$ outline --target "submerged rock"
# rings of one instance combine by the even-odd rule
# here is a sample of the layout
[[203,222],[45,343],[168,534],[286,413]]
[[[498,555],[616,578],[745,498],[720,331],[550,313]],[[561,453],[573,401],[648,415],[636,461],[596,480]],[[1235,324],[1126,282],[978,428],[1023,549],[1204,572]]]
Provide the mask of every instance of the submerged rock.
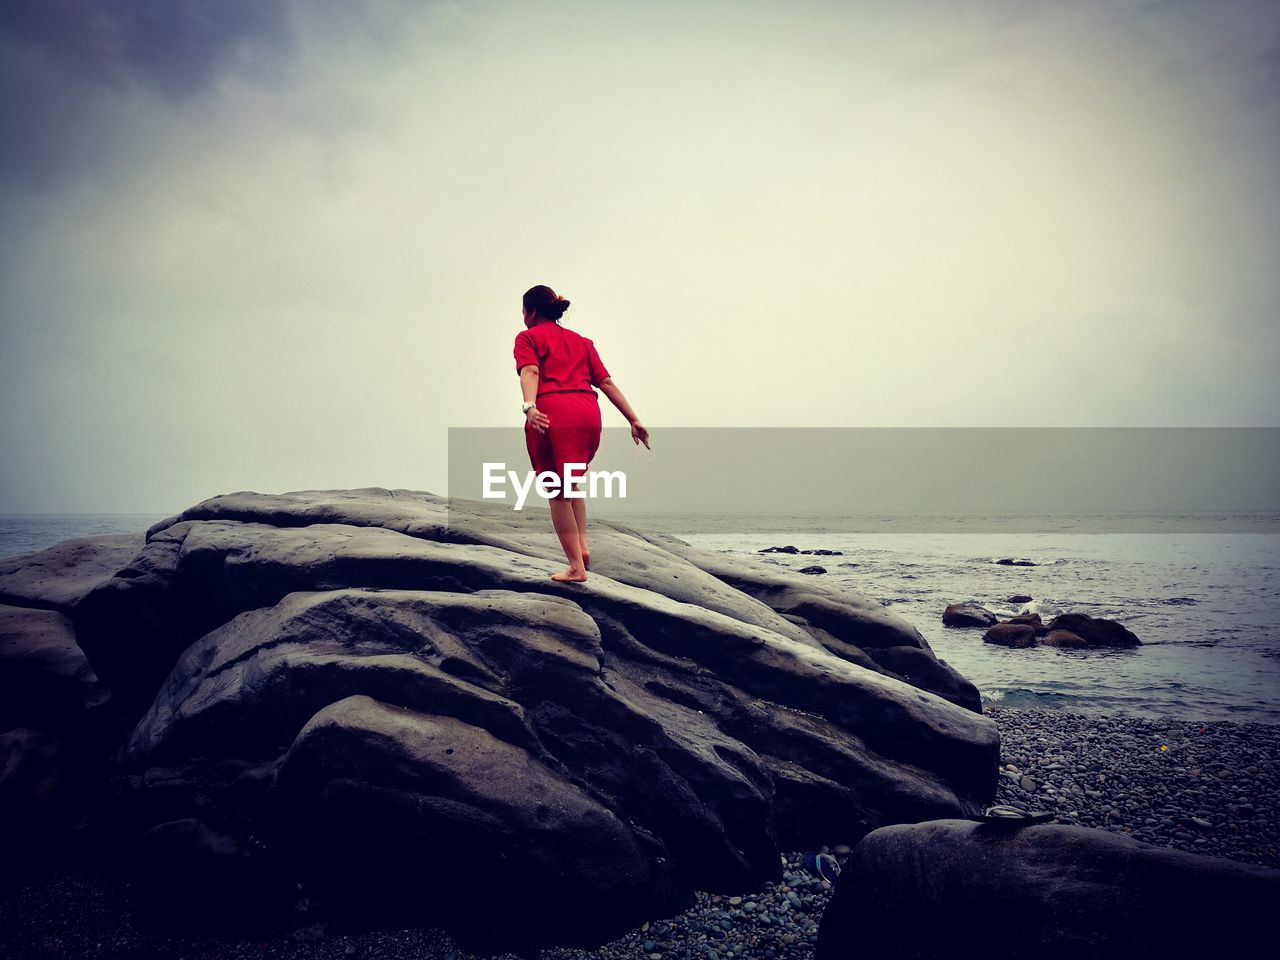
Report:
[[1066,648],[1085,648],[1089,644],[1081,637],[1072,631],[1061,629],[1055,629],[1048,632],[1038,640],[1042,645]]
[[1079,614],[1061,614],[1045,625],[1037,613],[1025,613],[996,624],[989,629],[982,639],[986,642],[1013,647],[1024,648],[1039,645],[1084,649],[1095,647],[1132,647],[1141,645],[1138,638],[1116,621]]
[[[593,520],[591,579],[578,585],[551,581],[564,562],[547,516],[413,491],[375,488],[268,495],[246,492],[212,498],[151,527],[140,552],[72,606],[76,638],[130,730],[112,759],[104,821],[127,856],[146,833],[156,849],[214,851],[223,875],[237,875],[237,856],[301,881],[334,911],[447,928],[467,950],[559,943],[590,946],[691,904],[694,890],[739,893],[780,877],[779,847],[808,848],[833,835],[855,839],[883,824],[972,815],[995,795],[999,740],[972,684],[935,656],[918,629],[842,584],[696,548],[677,538]],[[499,896],[505,922],[493,923],[492,896]]]
[[1036,642],[1036,631],[1034,626],[1023,623],[1003,622],[990,627],[983,636],[983,642],[1015,648],[1024,648],[1034,646]]

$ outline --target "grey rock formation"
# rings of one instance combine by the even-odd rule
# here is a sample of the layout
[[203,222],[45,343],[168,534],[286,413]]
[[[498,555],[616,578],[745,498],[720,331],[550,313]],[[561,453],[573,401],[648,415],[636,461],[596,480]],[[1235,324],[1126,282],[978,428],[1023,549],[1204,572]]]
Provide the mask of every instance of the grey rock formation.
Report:
[[1146,844],[1106,830],[1053,823],[1000,832],[968,820],[944,819],[933,822],[887,826],[866,836],[853,851],[821,920],[816,960],[844,960],[855,957],[900,958],[992,956],[1013,960],[1064,960],[1150,957],[1249,956],[1272,937],[1274,905],[1280,897],[1280,871]]
[[145,544],[145,535],[141,532],[70,539],[38,552],[0,559],[0,603],[15,606],[42,608],[68,612],[86,594],[122,569],[135,557]]
[[67,541],[50,549],[0,561],[0,675],[0,869],[48,859],[55,847],[73,843],[87,827],[87,791],[101,773],[106,753],[127,729],[111,709],[109,690],[101,683],[78,644],[74,623],[67,613],[78,599],[111,576],[141,549],[143,536],[107,536],[101,544],[81,539]]
[[19,727],[56,728],[106,704],[109,693],[98,679],[77,642],[73,620],[58,610],[0,605],[0,730]]
[[[689,906],[694,889],[739,893],[780,875],[779,849],[857,838],[882,824],[972,814],[994,796],[1000,742],[972,684],[936,658],[917,629],[841,584],[697,549],[674,537],[593,522],[591,578],[581,585],[549,580],[564,563],[547,516],[414,491],[373,488],[269,495],[245,492],[212,498],[151,527],[139,553],[72,605],[77,640],[131,728],[115,753],[105,820],[125,848],[146,834],[151,862],[165,862],[163,845],[173,840],[175,860],[201,849],[297,877],[334,909],[447,928],[466,948],[495,949],[550,943],[599,944],[639,923]],[[493,924],[494,895],[507,923]],[[199,909],[217,909],[204,898],[187,898]]]

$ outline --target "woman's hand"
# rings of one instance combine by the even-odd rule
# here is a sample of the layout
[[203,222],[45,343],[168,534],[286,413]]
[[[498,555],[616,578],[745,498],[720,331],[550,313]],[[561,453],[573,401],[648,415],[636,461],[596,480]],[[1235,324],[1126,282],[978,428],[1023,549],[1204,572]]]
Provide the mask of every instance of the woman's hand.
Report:
[[633,443],[637,444],[643,442],[647,450],[651,449],[649,445],[649,431],[637,420],[631,422],[631,432]]
[[549,417],[535,406],[529,409],[526,415],[526,422],[531,425],[538,433],[544,433],[549,425]]

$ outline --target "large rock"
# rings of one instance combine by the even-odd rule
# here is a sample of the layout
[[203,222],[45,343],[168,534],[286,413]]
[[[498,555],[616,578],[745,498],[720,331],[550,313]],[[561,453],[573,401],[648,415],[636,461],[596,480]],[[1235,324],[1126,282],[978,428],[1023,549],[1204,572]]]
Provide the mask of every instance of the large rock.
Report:
[[1037,637],[1041,637],[1048,633],[1048,628],[1042,622],[1040,614],[1033,612],[1019,614],[1008,619],[1007,623],[1028,625],[1033,627]]
[[79,716],[99,709],[108,701],[109,693],[97,677],[77,642],[74,625],[70,618],[57,610],[0,605],[0,730],[18,727],[57,728],[76,721]]
[[1036,645],[1036,630],[1034,626],[1024,623],[1003,622],[990,627],[983,635],[983,642],[1015,648],[1026,648]]
[[[882,824],[971,815],[995,796],[999,742],[994,722],[980,714],[976,688],[935,656],[917,629],[842,585],[695,548],[677,538],[595,521],[591,579],[580,585],[548,579],[564,562],[547,516],[411,491],[374,489],[265,495],[245,492],[213,498],[153,526],[139,555],[73,606],[78,642],[134,723],[116,755],[107,820],[124,848],[163,823],[199,824],[179,836],[214,837],[222,857],[260,845],[333,907],[444,926],[471,949],[560,942],[593,945],[690,904],[694,889],[741,893],[780,877],[780,849],[856,839]],[[493,909],[519,916],[518,923],[494,924]],[[449,893],[458,877],[468,896]]]
[[1030,826],[1013,831],[996,831],[972,821],[945,819],[933,822],[887,826],[866,836],[855,848],[820,922],[816,960],[837,960],[988,956],[1011,960],[1128,960],[1138,957],[1249,956],[1272,937],[1274,905],[1280,901],[1280,871],[1146,844],[1106,830],[1055,824]]
[[976,602],[971,601],[949,604],[944,610],[942,619],[945,626],[959,628],[988,627],[998,622],[998,618],[996,614]]
[[1067,613],[1055,617],[1047,626],[1048,630],[1062,630],[1069,631],[1084,640],[1088,647],[1113,647],[1128,648],[1140,646],[1141,642],[1137,636],[1117,621],[1104,618],[1097,618],[1081,613]]
[[1088,647],[1088,643],[1081,637],[1069,630],[1055,629],[1048,632],[1038,640],[1042,645],[1064,648],[1083,648]]
[[41,551],[0,559],[0,603],[16,606],[37,607],[67,612],[85,595],[129,564],[145,544],[145,534],[138,532],[69,539]]
[[[417,916],[425,924],[456,927],[463,916],[469,926],[493,925],[492,909],[499,908],[507,944],[486,935],[491,947],[550,941],[591,944],[616,935],[618,925],[640,926],[656,902],[678,910],[692,902],[673,886],[659,846],[627,823],[625,806],[617,813],[548,755],[506,741],[482,728],[444,714],[427,713],[356,694],[324,707],[307,722],[284,757],[276,781],[282,812],[289,820],[292,849],[311,866],[319,896],[332,895],[348,915]],[[705,822],[686,824],[709,845],[725,848],[732,839],[708,835]],[[757,843],[771,832],[759,821],[754,838],[745,832],[738,842]],[[759,795],[750,798],[758,816],[767,812]]]
[[934,693],[981,714],[981,695],[974,684],[936,656],[919,630],[877,601],[859,595],[836,582],[820,581],[717,552],[696,548],[673,536],[636,531],[614,524],[617,530],[648,541],[764,604],[801,628],[801,639],[814,640],[840,657]]
[[0,605],[0,872],[23,869],[33,861],[50,859],[55,849],[76,842],[86,824],[88,789],[101,778],[105,755],[128,729],[111,713],[109,692],[97,678],[77,642],[72,621],[60,610]]

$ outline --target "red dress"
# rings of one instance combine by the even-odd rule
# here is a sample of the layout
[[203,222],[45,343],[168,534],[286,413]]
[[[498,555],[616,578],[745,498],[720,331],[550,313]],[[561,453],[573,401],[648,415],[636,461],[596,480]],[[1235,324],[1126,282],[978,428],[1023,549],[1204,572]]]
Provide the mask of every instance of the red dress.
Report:
[[[565,463],[589,464],[599,447],[602,424],[597,395],[593,389],[610,376],[600,358],[592,341],[554,321],[542,320],[519,333],[515,338],[514,355],[517,372],[524,366],[534,363],[540,372],[536,405],[551,421],[545,432],[539,432],[527,422],[525,426],[526,446],[535,472],[551,471],[562,476]],[[575,467],[575,476],[582,472]]]

